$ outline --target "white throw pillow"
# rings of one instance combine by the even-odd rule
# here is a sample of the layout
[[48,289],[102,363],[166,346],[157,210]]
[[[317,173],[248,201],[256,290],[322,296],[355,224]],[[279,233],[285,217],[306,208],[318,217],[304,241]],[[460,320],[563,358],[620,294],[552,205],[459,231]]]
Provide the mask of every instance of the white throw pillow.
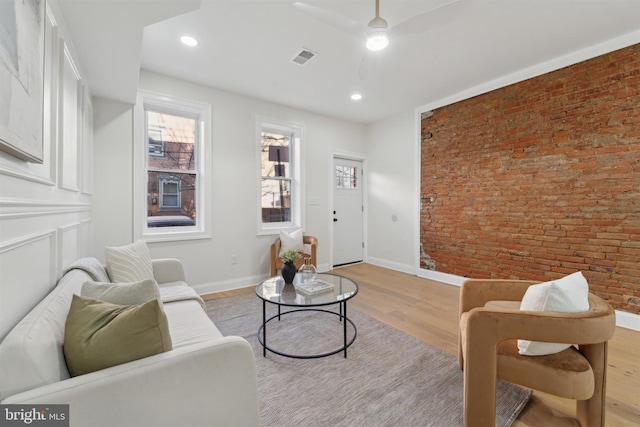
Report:
[[[530,286],[527,290],[521,302],[520,310],[525,311],[579,312],[589,311],[589,305],[588,296],[589,288],[588,284],[581,272],[576,272],[563,278]],[[557,353],[569,348],[572,344],[543,342],[524,340],[518,340],[518,348],[520,354],[532,356]]]
[[134,243],[119,247],[107,247],[106,250],[107,269],[112,282],[128,283],[141,281],[147,279],[153,279],[153,271],[151,257],[146,242],[142,240],[139,240]]
[[281,246],[279,254],[280,258],[287,250],[293,250],[301,252],[305,251],[304,250],[303,235],[303,229],[299,229],[289,233],[280,230],[280,236]]
[[159,287],[154,279],[147,279],[142,281],[131,283],[108,283],[87,281],[82,286],[80,296],[87,297],[119,305],[137,305],[156,299],[162,308],[162,301]]

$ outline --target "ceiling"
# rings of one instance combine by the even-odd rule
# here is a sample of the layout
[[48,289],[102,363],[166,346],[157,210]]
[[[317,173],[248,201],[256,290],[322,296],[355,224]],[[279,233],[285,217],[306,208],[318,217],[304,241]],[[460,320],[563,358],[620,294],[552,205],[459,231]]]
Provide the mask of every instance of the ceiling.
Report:
[[[370,123],[456,94],[481,84],[599,43],[640,31],[640,0],[410,0],[380,0],[380,14],[391,27],[427,11],[432,11],[413,26],[415,33],[393,38],[386,49],[366,58],[367,76],[360,75],[361,65],[365,53],[364,40],[342,29],[328,24],[290,0],[90,0],[57,0],[76,48],[81,66],[94,95],[134,103],[140,68],[277,103],[357,122]],[[300,0],[304,4],[321,7],[366,25],[375,15],[374,0]],[[303,47],[318,55],[302,67],[291,61]],[[178,41],[185,33],[199,40],[198,46],[189,49]],[[350,96],[354,91],[362,94],[361,101],[351,101]]]

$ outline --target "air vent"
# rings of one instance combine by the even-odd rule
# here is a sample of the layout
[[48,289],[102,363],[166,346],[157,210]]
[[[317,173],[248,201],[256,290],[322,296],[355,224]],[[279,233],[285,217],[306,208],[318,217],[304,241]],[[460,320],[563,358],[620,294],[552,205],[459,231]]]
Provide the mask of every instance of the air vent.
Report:
[[317,54],[307,49],[303,48],[293,59],[292,57],[292,62],[293,62],[299,65],[304,65],[309,61],[314,58]]

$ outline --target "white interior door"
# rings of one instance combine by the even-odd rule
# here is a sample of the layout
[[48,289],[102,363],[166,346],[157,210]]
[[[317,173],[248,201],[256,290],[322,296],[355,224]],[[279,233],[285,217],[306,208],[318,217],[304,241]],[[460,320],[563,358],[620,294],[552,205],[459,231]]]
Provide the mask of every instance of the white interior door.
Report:
[[334,158],[333,171],[334,175],[333,204],[334,208],[333,215],[333,265],[336,266],[363,261],[363,238],[363,190],[362,186],[363,180],[362,161],[339,158]]

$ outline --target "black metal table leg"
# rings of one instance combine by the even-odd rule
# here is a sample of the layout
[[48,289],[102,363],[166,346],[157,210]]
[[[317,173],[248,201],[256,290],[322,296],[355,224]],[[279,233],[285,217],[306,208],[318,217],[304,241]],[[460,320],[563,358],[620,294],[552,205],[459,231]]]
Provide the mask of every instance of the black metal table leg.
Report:
[[266,341],[266,302],[267,301],[263,300],[263,349],[263,357],[266,357],[267,346]]
[[346,300],[343,302],[344,306],[344,318],[343,322],[344,342],[344,357],[347,358],[347,320],[346,322],[347,316],[347,302]]

